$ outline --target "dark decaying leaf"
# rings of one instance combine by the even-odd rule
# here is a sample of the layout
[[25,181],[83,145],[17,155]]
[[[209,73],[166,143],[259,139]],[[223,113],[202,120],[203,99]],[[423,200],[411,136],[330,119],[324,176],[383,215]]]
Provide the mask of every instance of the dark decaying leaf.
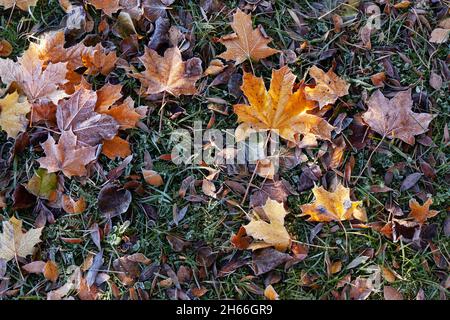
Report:
[[412,173],[405,178],[401,185],[400,190],[402,192],[410,189],[415,185],[416,185],[422,176],[422,174],[420,173]]
[[121,188],[113,184],[109,183],[102,188],[99,193],[98,198],[98,207],[100,212],[105,216],[111,218],[119,215],[126,212],[128,209],[132,200],[132,196],[130,191]]
[[263,248],[265,249],[260,249],[253,252],[252,257],[252,267],[254,271],[255,275],[259,276],[260,275],[270,271],[282,264],[294,258],[288,254],[284,253],[272,248]]

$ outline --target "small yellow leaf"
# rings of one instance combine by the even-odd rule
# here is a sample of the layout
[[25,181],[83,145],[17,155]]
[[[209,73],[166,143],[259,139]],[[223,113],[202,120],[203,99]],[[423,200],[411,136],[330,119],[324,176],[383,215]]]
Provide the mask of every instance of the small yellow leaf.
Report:
[[279,296],[278,294],[275,290],[272,285],[269,285],[265,288],[264,292],[264,296],[269,300],[279,300]]
[[19,97],[19,93],[16,92],[9,94],[4,98],[0,100],[0,126],[2,130],[6,131],[8,137],[15,138],[20,132],[25,131],[28,123],[26,116],[30,111],[31,107],[27,100]]

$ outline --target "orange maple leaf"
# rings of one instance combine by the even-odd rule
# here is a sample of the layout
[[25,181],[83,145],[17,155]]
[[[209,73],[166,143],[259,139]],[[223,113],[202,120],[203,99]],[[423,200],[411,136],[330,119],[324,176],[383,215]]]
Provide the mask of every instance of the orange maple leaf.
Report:
[[291,141],[295,141],[295,135],[299,133],[303,134],[312,139],[318,138],[329,140],[331,137],[331,132],[333,128],[328,122],[318,116],[308,113],[308,112],[316,107],[316,103],[312,101],[307,100],[305,96],[305,86],[301,83],[293,93],[293,89],[296,77],[285,65],[282,69],[272,71],[272,79],[269,91],[266,90],[263,79],[256,77],[249,73],[244,73],[242,89],[249,102],[249,105],[240,104],[234,105],[234,111],[238,116],[238,121],[257,130],[277,130],[279,135],[284,138]]
[[431,198],[428,198],[426,202],[421,206],[415,199],[410,199],[409,204],[411,211],[409,215],[409,217],[415,218],[413,219],[421,224],[423,224],[429,218],[431,218],[435,216],[440,212],[436,210],[430,210],[430,207],[433,202]]
[[246,14],[239,9],[236,12],[233,16],[233,21],[230,25],[235,33],[222,37],[218,41],[226,46],[227,50],[223,53],[219,55],[219,57],[227,60],[235,60],[235,66],[250,58],[256,61],[267,57],[279,52],[280,51],[266,46],[273,40],[262,33],[261,28],[253,29],[252,25],[251,14]]

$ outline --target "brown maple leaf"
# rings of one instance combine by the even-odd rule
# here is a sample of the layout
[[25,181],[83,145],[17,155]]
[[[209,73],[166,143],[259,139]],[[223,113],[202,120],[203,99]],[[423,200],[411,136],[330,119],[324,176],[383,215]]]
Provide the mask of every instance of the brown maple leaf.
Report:
[[30,9],[30,7],[35,7],[38,0],[0,0],[0,7],[1,5],[4,9],[5,10],[10,8],[17,7],[22,10],[25,11],[29,11]]
[[145,116],[146,111],[147,107],[134,108],[134,102],[131,97],[127,97],[122,104],[112,106],[110,109],[101,112],[101,113],[109,115],[115,119],[119,124],[121,130],[129,129],[131,128],[135,128],[138,121]]
[[66,63],[48,63],[45,69],[43,61],[39,59],[39,52],[35,46],[30,46],[16,62],[9,59],[0,59],[0,78],[2,82],[8,86],[14,82],[23,92],[27,97],[30,103],[43,102],[52,101],[55,105],[61,99],[65,98],[68,95],[59,87],[67,82],[66,77],[67,70]]
[[57,124],[61,132],[71,130],[77,137],[78,143],[82,145],[92,146],[96,146],[103,140],[108,140],[113,138],[118,131],[119,125],[111,116],[98,113],[94,111],[97,99],[97,95],[94,91],[90,91],[85,89],[80,89],[68,99],[59,104],[56,112]]
[[106,15],[110,16],[114,13],[115,13],[122,8],[119,4],[119,0],[88,0],[88,3],[92,5],[98,10],[102,10]]
[[113,70],[117,61],[117,56],[115,51],[107,52],[105,48],[99,42],[93,49],[82,53],[82,60],[83,64],[87,69],[84,74],[92,75],[96,75],[99,73],[106,76]]
[[409,215],[409,217],[415,218],[413,219],[421,224],[425,223],[428,218],[431,218],[435,216],[440,212],[436,210],[430,210],[430,207],[433,202],[431,198],[428,198],[426,202],[421,206],[415,199],[410,199],[409,204],[411,211]]
[[110,159],[115,159],[116,157],[125,158],[130,155],[131,155],[131,150],[129,142],[116,135],[113,139],[103,141],[102,153]]
[[379,89],[373,93],[367,103],[368,107],[368,111],[363,114],[363,119],[373,130],[382,135],[389,138],[397,138],[411,145],[415,143],[414,136],[426,132],[431,121],[436,116],[426,113],[416,113],[412,111],[413,102],[411,98],[411,89],[399,92],[391,99],[386,98]]
[[155,51],[146,46],[144,55],[140,59],[145,66],[146,70],[141,73],[136,73],[132,76],[140,80],[145,90],[145,94],[150,95],[166,92],[178,97],[181,95],[193,95],[197,93],[195,82],[201,77],[202,73],[201,60],[195,57],[183,62],[180,50],[176,47],[167,49],[162,57]]
[[279,52],[280,51],[266,46],[273,40],[264,34],[260,28],[253,29],[252,25],[251,14],[246,14],[239,9],[236,12],[233,16],[233,21],[230,25],[235,33],[222,37],[218,41],[226,46],[227,50],[223,53],[219,55],[219,57],[227,60],[234,60],[236,65],[237,65],[248,59],[252,59],[258,61]]
[[77,176],[84,176],[88,173],[85,166],[96,159],[96,147],[86,146],[88,147],[82,147],[77,144],[77,136],[70,130],[66,131],[63,131],[57,145],[51,135],[45,142],[41,144],[44,150],[46,156],[42,157],[37,160],[40,163],[41,167],[47,169],[49,173],[61,171],[68,177]]
[[311,100],[317,101],[320,109],[326,105],[332,104],[340,97],[347,95],[350,85],[346,83],[346,81],[340,78],[334,73],[332,69],[328,70],[326,73],[322,70],[315,66],[312,66],[309,71],[310,76],[315,79],[316,85],[313,87],[308,87],[305,89],[306,97]]
[[249,73],[244,73],[242,89],[249,102],[249,105],[239,104],[234,106],[234,111],[238,116],[238,121],[245,125],[257,130],[276,130],[280,136],[291,141],[295,141],[295,134],[300,133],[311,139],[319,138],[329,140],[331,137],[331,132],[333,128],[328,122],[318,116],[308,113],[308,112],[316,107],[316,103],[312,101],[307,100],[305,96],[305,86],[301,83],[298,87],[298,89],[293,92],[294,83],[296,78],[287,66],[280,69],[272,71],[272,79],[269,91],[266,90],[263,79],[255,76]]

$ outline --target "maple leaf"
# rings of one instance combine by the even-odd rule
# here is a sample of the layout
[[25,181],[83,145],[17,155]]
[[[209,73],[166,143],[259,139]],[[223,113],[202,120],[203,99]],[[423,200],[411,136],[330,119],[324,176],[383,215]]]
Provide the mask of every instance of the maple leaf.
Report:
[[262,208],[269,221],[269,222],[259,219],[258,220],[253,218],[250,223],[244,226],[246,233],[256,239],[264,241],[262,242],[264,243],[252,244],[248,248],[260,248],[269,246],[273,246],[280,251],[285,251],[290,243],[290,237],[284,225],[284,219],[287,213],[284,208],[283,204],[269,198],[268,198],[265,204]]
[[85,89],[80,89],[73,95],[69,99],[64,101],[59,104],[56,113],[58,128],[62,131],[66,131],[70,129],[77,137],[78,143],[83,145],[96,146],[103,140],[107,140],[111,139],[116,135],[119,125],[111,116],[98,113],[94,111],[97,99],[97,95],[94,91],[90,91]]
[[195,57],[183,62],[180,50],[176,47],[167,49],[162,57],[155,51],[146,46],[144,55],[139,58],[144,65],[146,70],[141,73],[133,74],[134,77],[140,80],[145,89],[145,94],[150,95],[166,92],[178,97],[181,95],[193,95],[197,93],[195,82],[201,77],[202,73],[201,60]]
[[1,129],[5,131],[9,137],[16,138],[19,132],[25,131],[28,123],[26,116],[30,111],[31,107],[27,100],[22,99],[17,92],[13,92],[2,99],[0,99],[0,125]]
[[137,108],[134,108],[134,102],[131,97],[127,97],[124,102],[119,105],[113,106],[109,109],[100,113],[109,115],[115,119],[119,123],[121,131],[122,130],[128,129],[136,127],[137,122],[146,114],[137,112],[143,110],[145,113],[147,108],[145,107],[141,109]]
[[42,157],[37,160],[40,163],[41,167],[47,169],[49,173],[61,171],[69,178],[73,176],[84,176],[87,174],[86,165],[96,159],[96,147],[82,147],[77,145],[77,136],[71,130],[63,131],[57,145],[51,135],[45,142],[41,144],[44,150],[46,156]]
[[50,101],[56,104],[61,99],[65,98],[68,95],[62,90],[59,87],[67,82],[65,78],[67,72],[66,63],[48,63],[44,70],[43,61],[39,59],[39,53],[36,46],[30,46],[16,62],[9,59],[0,59],[0,78],[5,85],[9,86],[14,81],[27,97],[29,102],[33,103],[38,101],[43,102]]
[[102,153],[110,159],[115,159],[116,157],[125,158],[130,155],[131,155],[131,150],[129,142],[123,139],[118,136],[116,136],[112,139],[103,141],[102,152]]
[[0,259],[7,261],[9,261],[16,257],[20,257],[24,258],[29,255],[33,253],[34,246],[38,243],[41,242],[40,238],[43,228],[31,229],[24,233],[22,231],[22,220],[19,220],[13,217],[8,221],[3,221],[3,231],[0,235]]
[[121,91],[123,86],[119,84],[115,85],[108,83],[107,83],[100,89],[96,91],[97,95],[97,99],[95,109],[95,111],[101,113],[106,111],[118,100],[122,97]]
[[25,11],[29,11],[30,9],[30,7],[35,7],[38,0],[0,0],[0,6],[3,6],[5,10],[10,8],[17,7],[22,10]]
[[386,98],[379,90],[373,93],[367,103],[369,110],[362,115],[364,120],[373,130],[382,135],[389,138],[397,138],[411,145],[415,143],[414,136],[426,132],[431,121],[435,116],[427,113],[416,113],[412,111],[413,102],[411,98],[411,89],[399,92],[391,99]]
[[256,61],[267,57],[279,52],[280,51],[267,46],[273,40],[264,34],[260,28],[253,29],[252,25],[251,14],[246,14],[239,9],[238,8],[233,17],[233,21],[230,25],[235,33],[222,37],[218,41],[226,46],[227,50],[218,56],[219,57],[228,60],[235,60],[235,66],[250,58]]
[[426,202],[421,206],[415,199],[410,199],[409,204],[411,211],[409,215],[409,217],[415,218],[413,219],[422,225],[428,218],[431,218],[435,216],[440,212],[436,210],[430,210],[430,207],[433,202],[431,198],[428,198]]
[[99,42],[92,50],[86,51],[82,53],[82,63],[87,69],[84,73],[90,75],[95,75],[99,73],[106,76],[113,70],[118,59],[115,51],[106,52],[106,49]]
[[331,132],[333,128],[328,122],[321,118],[308,112],[316,107],[316,103],[312,101],[307,100],[304,93],[305,87],[302,83],[298,89],[292,92],[296,76],[286,66],[280,69],[272,71],[272,79],[269,91],[266,90],[263,79],[256,77],[249,73],[244,73],[242,89],[249,102],[250,105],[239,104],[234,106],[234,111],[238,116],[238,121],[250,126],[254,129],[259,130],[277,130],[279,135],[284,138],[291,141],[295,141],[295,133],[301,133],[310,137],[317,137],[328,140],[331,139]]
[[359,206],[363,203],[360,201],[352,201],[350,198],[350,189],[343,186],[344,185],[339,184],[334,192],[329,192],[322,187],[315,186],[312,190],[315,197],[314,203],[301,205],[302,216],[310,216],[308,221],[323,222],[348,220],[353,219],[357,219],[361,221],[367,221],[365,210]]
[[98,10],[102,10],[106,15],[110,16],[114,13],[115,13],[122,8],[119,4],[119,0],[89,0],[88,3],[92,5]]
[[312,66],[309,71],[310,76],[315,79],[316,85],[313,87],[306,87],[305,92],[307,99],[317,101],[320,109],[326,105],[332,104],[340,97],[347,95],[350,85],[346,83],[346,81],[340,78],[334,73],[332,69],[328,70],[326,73],[322,70],[315,66]]

